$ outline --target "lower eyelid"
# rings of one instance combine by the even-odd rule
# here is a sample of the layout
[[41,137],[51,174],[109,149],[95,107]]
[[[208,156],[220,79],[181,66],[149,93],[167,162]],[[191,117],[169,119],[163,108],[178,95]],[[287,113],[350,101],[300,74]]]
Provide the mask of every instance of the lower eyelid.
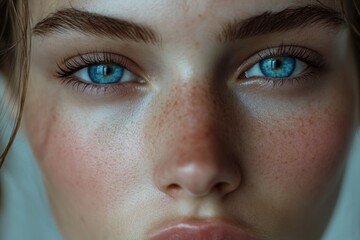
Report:
[[144,81],[133,82],[129,82],[113,84],[104,85],[104,84],[101,85],[82,81],[73,76],[69,76],[67,79],[63,79],[62,83],[67,87],[68,87],[77,94],[78,93],[87,95],[95,97],[101,97],[122,96],[126,96],[127,94],[131,94],[138,93],[144,90],[144,86],[148,83]]
[[[91,66],[89,66],[81,69],[74,73],[73,75],[79,79],[79,81],[85,82],[89,84],[91,84],[98,85],[91,80],[89,74],[89,67]],[[122,66],[118,66],[122,68],[124,72],[123,73],[122,78],[121,82],[117,83],[112,83],[112,84],[116,84],[134,81],[138,81],[139,79],[139,77],[135,74],[133,73],[129,70]],[[111,84],[106,84],[106,85],[110,85]]]
[[252,88],[256,88],[258,87],[262,90],[272,90],[277,89],[280,91],[294,90],[315,84],[316,84],[317,80],[320,76],[320,71],[319,71],[315,69],[312,70],[308,69],[310,70],[305,70],[304,74],[291,78],[255,78],[249,82],[245,81],[245,86],[252,86]]
[[120,54],[114,53],[110,51],[102,50],[104,51],[91,51],[83,53],[78,52],[75,56],[70,57],[66,58],[59,63],[57,65],[59,69],[56,73],[56,77],[61,79],[70,76],[79,71],[92,65],[107,64],[115,64],[124,68],[131,72],[136,76],[140,76],[144,75],[142,70],[140,66],[136,64],[133,60],[127,57]]
[[[257,72],[261,73],[262,71],[260,67],[260,62],[259,62],[254,65],[248,70],[244,72],[243,76],[246,78],[252,78],[261,77],[272,78],[270,77],[256,75],[255,72]],[[292,78],[297,76],[305,71],[306,71],[306,69],[310,67],[308,64],[301,60],[295,58],[296,60],[296,67],[293,73],[292,72],[293,77],[289,77],[287,78]],[[279,79],[278,77],[277,79]],[[252,75],[254,76],[251,76]]]
[[316,51],[305,47],[292,44],[287,45],[283,44],[279,46],[270,47],[266,49],[257,52],[253,54],[243,62],[241,63],[236,72],[236,79],[241,79],[245,77],[245,73],[249,71],[256,64],[265,59],[275,57],[285,57],[287,56],[295,58],[307,65],[307,67],[314,68],[321,68],[325,65],[325,61],[322,55]]

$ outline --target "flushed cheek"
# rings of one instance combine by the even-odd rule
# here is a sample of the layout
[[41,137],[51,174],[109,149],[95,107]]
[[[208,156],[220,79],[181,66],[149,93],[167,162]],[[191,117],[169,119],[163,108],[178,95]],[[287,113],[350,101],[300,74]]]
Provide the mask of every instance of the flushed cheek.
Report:
[[283,121],[275,121],[274,124],[268,124],[262,127],[260,133],[262,136],[261,146],[257,147],[258,154],[262,156],[259,160],[258,165],[262,172],[261,175],[266,175],[271,182],[275,181],[284,187],[288,191],[291,186],[295,190],[297,186],[302,189],[311,187],[314,192],[318,186],[317,181],[323,181],[328,179],[337,169],[340,163],[344,161],[346,152],[348,147],[353,128],[353,124],[345,119],[343,113],[335,114],[328,118],[326,117],[310,115]]
[[[54,108],[44,104],[41,109],[47,112],[46,116],[39,118],[40,114],[34,108],[31,116],[27,116],[28,130],[36,156],[45,176],[49,196],[58,221],[65,223],[66,227],[77,226],[80,230],[82,225],[86,231],[91,233],[91,229],[97,230],[95,235],[100,237],[102,232],[111,231],[97,226],[107,226],[113,230],[124,224],[115,227],[110,225],[117,222],[104,224],[115,212],[120,213],[124,204],[137,198],[137,186],[145,185],[142,181],[139,161],[144,161],[139,150],[141,143],[135,127],[127,124],[125,128],[120,127],[121,117],[108,112],[87,111],[73,110],[68,106],[64,112],[60,105]],[[67,224],[71,220],[75,224]],[[108,119],[117,119],[117,121],[112,121]]]
[[[236,114],[234,123],[229,125],[240,127],[230,133],[234,141],[232,148],[236,150],[242,170],[242,194],[239,190],[238,198],[243,199],[245,207],[239,206],[239,215],[244,212],[250,216],[258,216],[253,225],[269,228],[269,232],[279,235],[276,239],[293,239],[295,228],[297,233],[302,232],[297,228],[308,227],[313,231],[321,231],[331,213],[341,179],[348,149],[356,126],[357,97],[356,88],[346,85],[347,81],[334,81],[337,86],[327,78],[327,82],[322,87],[299,95],[275,98],[271,95],[252,93],[240,93],[241,104],[236,105],[237,109],[246,107],[246,111]],[[284,237],[286,232],[288,238]]]
[[247,153],[253,156],[251,161],[247,162],[247,173],[249,178],[266,198],[267,206],[271,206],[269,211],[274,211],[284,216],[288,224],[298,218],[311,219],[308,217],[316,211],[324,211],[329,213],[340,181],[344,163],[355,125],[354,104],[350,101],[348,105],[329,105],[314,109],[308,109],[284,118],[273,119],[256,124],[253,129],[254,139],[258,140],[251,151]]

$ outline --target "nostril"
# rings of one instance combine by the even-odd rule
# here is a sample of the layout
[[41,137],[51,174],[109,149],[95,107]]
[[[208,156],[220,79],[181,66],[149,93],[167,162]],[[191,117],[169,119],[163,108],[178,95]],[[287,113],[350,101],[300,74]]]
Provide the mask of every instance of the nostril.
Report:
[[201,197],[205,195],[209,194],[209,192],[212,192],[216,194],[222,195],[226,195],[230,193],[234,190],[232,184],[231,184],[227,182],[219,182],[215,184],[211,187],[211,188],[201,192],[199,191],[194,190],[196,189],[191,190],[190,191],[191,187],[189,189],[181,187],[181,185],[175,183],[171,184],[166,187],[166,192],[170,195],[174,197],[179,196],[179,194],[183,191],[187,192],[194,196]]
[[180,185],[176,184],[169,184],[171,185],[167,186],[167,190],[166,188],[167,192],[168,192],[173,194],[177,192],[181,189]]
[[156,185],[159,190],[173,198],[201,198],[207,195],[217,195],[220,197],[227,196],[239,187],[241,178],[240,171],[232,160],[223,161],[225,159],[217,156],[219,155],[206,152],[205,158],[203,155],[197,156],[200,151],[197,151],[190,156],[181,154],[182,158],[176,158],[165,162],[157,167],[154,176],[156,179]]
[[169,191],[170,190],[174,190],[172,189],[176,190],[180,188],[181,187],[177,184],[171,184],[167,187]]
[[220,192],[222,192],[222,190],[227,186],[225,185],[229,185],[228,184],[224,182],[220,182],[216,184],[215,184],[213,188]]

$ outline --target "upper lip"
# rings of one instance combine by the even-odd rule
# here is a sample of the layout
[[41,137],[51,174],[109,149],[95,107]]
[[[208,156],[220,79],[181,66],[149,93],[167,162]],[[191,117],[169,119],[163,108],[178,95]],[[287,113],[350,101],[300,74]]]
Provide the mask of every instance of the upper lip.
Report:
[[213,220],[190,220],[178,222],[164,227],[156,231],[149,236],[148,240],[256,240],[252,236],[234,224],[230,222],[219,219]]

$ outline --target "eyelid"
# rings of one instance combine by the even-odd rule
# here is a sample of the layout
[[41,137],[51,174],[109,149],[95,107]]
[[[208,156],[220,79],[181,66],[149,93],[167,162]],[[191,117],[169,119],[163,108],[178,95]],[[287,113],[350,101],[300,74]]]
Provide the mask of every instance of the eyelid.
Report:
[[147,80],[147,78],[143,72],[139,65],[137,65],[134,61],[127,57],[117,54],[105,51],[93,51],[95,52],[79,53],[74,56],[64,59],[61,64],[57,64],[59,69],[56,73],[56,77],[63,79],[86,67],[99,64],[107,64],[111,63],[116,64],[124,68],[143,79],[143,80]]
[[308,48],[295,45],[282,45],[274,47],[269,47],[256,53],[251,55],[251,57],[247,58],[238,68],[236,72],[237,79],[245,75],[243,74],[256,64],[265,59],[273,57],[293,57],[298,59],[309,65],[309,67],[318,68],[323,67],[324,63],[324,59],[320,54],[315,51]]
[[[76,92],[85,93],[89,95],[99,96],[104,95],[110,96],[113,95],[123,95],[135,91],[136,89],[140,90],[149,82],[148,77],[140,67],[134,61],[127,57],[107,51],[93,51],[95,52],[79,53],[74,56],[66,58],[59,64],[57,64],[59,70],[56,73],[55,78],[59,79],[65,86],[69,86]],[[89,66],[103,64],[108,64],[112,63],[122,67],[137,77],[135,81],[121,83],[107,84],[108,85],[92,83],[84,81],[75,75],[76,72]]]

